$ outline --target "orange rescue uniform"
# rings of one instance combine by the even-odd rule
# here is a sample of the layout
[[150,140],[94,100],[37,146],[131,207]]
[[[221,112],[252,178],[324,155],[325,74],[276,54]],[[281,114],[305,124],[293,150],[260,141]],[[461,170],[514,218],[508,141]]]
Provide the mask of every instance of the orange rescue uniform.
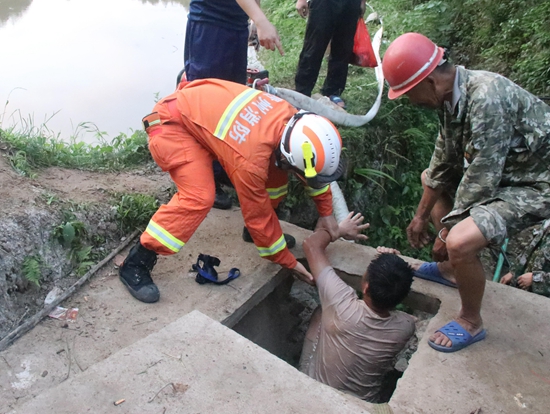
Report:
[[[146,130],[149,136],[149,149],[155,161],[164,171],[168,171],[178,190],[168,204],[162,205],[152,218],[140,239],[143,246],[160,254],[167,255],[178,252],[194,233],[213,205],[215,194],[215,186],[211,161],[217,159],[227,173],[237,192],[245,224],[248,229],[261,256],[288,268],[294,268],[297,262],[287,247],[284,236],[274,209],[285,196],[288,188],[288,172],[275,167],[275,152],[279,145],[285,125],[297,110],[287,102],[275,96],[235,83],[214,79],[203,79],[190,82],[182,82],[177,91],[158,102],[154,109],[160,118],[160,122],[152,122]],[[320,216],[332,215],[332,197],[329,185],[321,189],[306,188],[316,205]]]

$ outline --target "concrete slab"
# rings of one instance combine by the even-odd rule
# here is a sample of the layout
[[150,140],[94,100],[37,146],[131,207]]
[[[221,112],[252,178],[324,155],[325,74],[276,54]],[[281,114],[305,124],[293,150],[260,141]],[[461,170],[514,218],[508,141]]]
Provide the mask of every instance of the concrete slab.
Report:
[[[152,275],[161,292],[160,302],[153,304],[144,304],[132,298],[118,278],[118,272],[113,263],[107,266],[62,306],[79,308],[78,320],[72,323],[48,318],[0,354],[0,414],[5,411],[83,371],[121,349],[155,332],[193,310],[198,310],[216,320],[232,326],[251,308],[268,295],[276,285],[290,275],[279,266],[260,258],[254,245],[243,241],[241,237],[243,222],[240,209],[225,211],[213,209],[186,246],[178,254],[168,257],[160,257]],[[198,285],[190,271],[200,252],[220,257],[221,264],[218,270],[221,279],[232,266],[241,269],[241,276],[226,286]],[[298,245],[294,250],[301,257],[301,242],[308,231],[283,222],[284,230],[297,236]]]
[[[417,301],[431,302],[428,307],[433,307],[434,301],[440,304],[435,316],[430,322],[416,352],[412,357],[403,377],[399,381],[390,403],[395,413],[415,414],[420,413],[475,413],[478,408],[481,413],[509,413],[522,412],[546,414],[550,413],[550,328],[547,321],[550,310],[550,299],[541,296],[492,282],[487,282],[482,311],[482,315],[488,335],[485,340],[456,353],[448,354],[437,352],[428,346],[429,335],[452,319],[460,307],[460,298],[456,289],[419,279],[415,279],[412,287]],[[332,244],[329,248],[331,262],[346,282],[357,289],[360,285],[360,277],[376,253],[373,249],[355,244],[341,246],[343,242]],[[405,257],[410,263],[416,260]]]
[[[96,413],[217,413],[308,413],[369,413],[367,403],[345,395],[329,387],[318,383],[236,333],[196,310],[155,333],[112,355],[83,373],[38,396],[11,413],[69,414],[89,412]],[[122,399],[126,400],[117,407],[113,403]]]
[[[438,352],[430,348],[427,342],[428,335],[421,340],[418,350],[413,356],[390,402],[395,413],[474,413],[478,409],[483,413],[511,413],[522,412],[546,414],[550,412],[550,330],[547,317],[550,312],[550,299],[488,281],[483,305],[482,315],[488,334],[485,340],[456,353],[448,354]],[[450,294],[441,295],[441,306],[437,315],[430,321],[426,332],[430,334],[452,319],[460,304],[457,291],[443,286],[437,290],[451,290]],[[426,282],[414,288],[427,294],[438,294],[432,283]]]
[[[213,210],[194,237],[180,254],[167,258],[160,258],[153,275],[161,290],[161,302],[153,305],[142,304],[131,297],[119,281],[112,266],[92,280],[90,284],[63,306],[80,308],[78,321],[63,328],[64,321],[46,320],[0,355],[0,413],[19,407],[50,388],[76,380],[106,358],[176,321],[182,316],[196,309],[215,320],[231,326],[249,309],[264,298],[286,276],[279,267],[259,258],[253,245],[241,242],[242,219],[239,212]],[[396,413],[447,413],[470,414],[481,408],[481,413],[548,413],[550,405],[550,332],[547,321],[550,310],[550,299],[488,281],[482,314],[488,333],[487,339],[455,354],[443,354],[431,349],[423,337],[390,403]],[[414,280],[413,295],[418,303],[424,301],[437,314],[430,322],[426,333],[431,333],[451,319],[458,310],[460,303],[457,290],[423,280]],[[371,248],[341,241],[330,245],[329,252],[332,263],[342,277],[353,286],[359,286],[360,278],[376,252]],[[221,271],[235,266],[241,268],[242,276],[227,286],[198,285],[187,273],[199,253],[216,254],[222,259]],[[308,231],[283,223],[284,230],[296,236],[298,244],[294,250],[297,257],[304,257],[299,245]],[[268,400],[275,399],[281,394],[275,386],[270,395],[261,397]],[[147,389],[155,392],[170,380],[162,384],[149,384]]]

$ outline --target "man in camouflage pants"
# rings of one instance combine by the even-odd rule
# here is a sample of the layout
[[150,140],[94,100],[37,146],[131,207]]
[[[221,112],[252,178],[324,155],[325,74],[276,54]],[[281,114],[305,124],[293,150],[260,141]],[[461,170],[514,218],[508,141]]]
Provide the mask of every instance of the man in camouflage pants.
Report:
[[506,274],[500,281],[501,283],[524,289],[543,296],[550,297],[550,220],[546,220],[543,225],[533,231],[533,239],[518,258],[510,273]]
[[550,107],[536,97],[504,77],[491,72],[470,70],[448,63],[444,51],[423,35],[416,33],[407,33],[396,39],[386,51],[383,62],[383,72],[390,86],[390,100],[406,93],[411,103],[437,110],[440,121],[440,130],[429,167],[422,175],[423,194],[415,215],[407,229],[408,242],[417,249],[429,244],[428,224],[431,219],[438,232],[433,251],[435,260],[448,260],[454,272],[461,300],[461,308],[456,319],[435,332],[430,338],[429,345],[442,352],[454,352],[485,338],[480,310],[485,286],[485,277],[478,253],[487,246],[500,246],[507,237],[550,217]]

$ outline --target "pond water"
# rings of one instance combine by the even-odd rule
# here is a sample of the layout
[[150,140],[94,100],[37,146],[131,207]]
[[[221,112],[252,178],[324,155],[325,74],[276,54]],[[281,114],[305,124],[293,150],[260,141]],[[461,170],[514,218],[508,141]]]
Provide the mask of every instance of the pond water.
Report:
[[48,133],[69,141],[72,137],[89,142],[96,141],[95,129],[106,133],[105,138],[109,140],[121,133],[131,134],[133,130],[141,129],[141,118],[151,112],[156,99],[172,92],[175,88],[176,77],[183,65],[183,46],[189,0],[1,0],[0,5],[0,44],[2,60],[0,70],[0,128],[15,127],[20,130],[42,127]]

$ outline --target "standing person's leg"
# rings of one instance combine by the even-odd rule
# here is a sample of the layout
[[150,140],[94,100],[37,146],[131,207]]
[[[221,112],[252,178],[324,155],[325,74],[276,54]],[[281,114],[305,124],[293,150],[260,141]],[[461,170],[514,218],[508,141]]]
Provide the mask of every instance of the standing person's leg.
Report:
[[435,349],[445,352],[454,352],[485,338],[485,332],[481,315],[481,306],[486,281],[482,265],[478,255],[481,250],[489,245],[500,246],[505,239],[530,226],[542,220],[542,217],[527,214],[522,210],[502,200],[497,200],[484,205],[477,206],[471,209],[468,217],[452,227],[447,237],[447,248],[450,262],[452,266],[461,299],[461,308],[455,322],[451,322],[431,336],[429,343]]
[[324,55],[331,38],[336,23],[332,9],[332,4],[334,0],[311,0],[303,47],[299,59],[295,81],[295,90],[307,96],[310,96],[317,80]]
[[215,189],[213,175],[210,166],[212,162],[212,157],[209,152],[193,140],[192,145],[187,146],[188,151],[193,146],[189,161],[168,171],[178,190],[166,205],[162,205],[152,217],[146,230],[142,235],[140,239],[142,245],[147,248],[163,255],[171,255],[178,252],[187,242],[213,206]]
[[[485,278],[483,268],[478,255],[489,243],[475,223],[472,217],[469,217],[460,222],[451,229],[447,238],[447,248],[449,255],[449,261],[452,266],[461,299],[462,306],[458,316],[457,321],[473,336],[482,330],[481,306],[485,285]],[[446,345],[448,343],[441,337],[441,342],[434,340],[436,344]]]
[[[453,200],[448,192],[443,192],[441,196],[436,203],[431,211],[430,216],[432,222],[435,228],[436,232],[438,232],[445,227],[441,222],[444,217],[452,211],[453,204]],[[424,170],[421,175],[421,181],[423,189],[425,189],[427,185],[426,182],[426,176],[427,170]],[[455,188],[452,189],[455,190]]]
[[327,75],[321,93],[326,96],[334,95],[339,97],[345,89],[347,79],[349,63],[353,50],[354,37],[357,25],[357,21],[361,12],[360,0],[350,0],[346,1],[335,1],[334,8],[338,11],[330,18],[335,19],[336,23],[331,41],[331,49],[328,62]]
[[[441,263],[446,263],[448,259],[445,243],[443,241],[447,237],[448,231],[445,226],[441,221],[444,217],[452,211],[454,200],[454,194],[460,180],[458,177],[455,177],[456,183],[450,188],[442,193],[430,213],[430,219],[435,228],[436,234],[432,251],[432,256],[435,261]],[[422,186],[425,192],[427,186],[426,179],[427,170],[424,170],[421,176]],[[447,272],[447,273],[452,270],[449,266],[443,265]]]

